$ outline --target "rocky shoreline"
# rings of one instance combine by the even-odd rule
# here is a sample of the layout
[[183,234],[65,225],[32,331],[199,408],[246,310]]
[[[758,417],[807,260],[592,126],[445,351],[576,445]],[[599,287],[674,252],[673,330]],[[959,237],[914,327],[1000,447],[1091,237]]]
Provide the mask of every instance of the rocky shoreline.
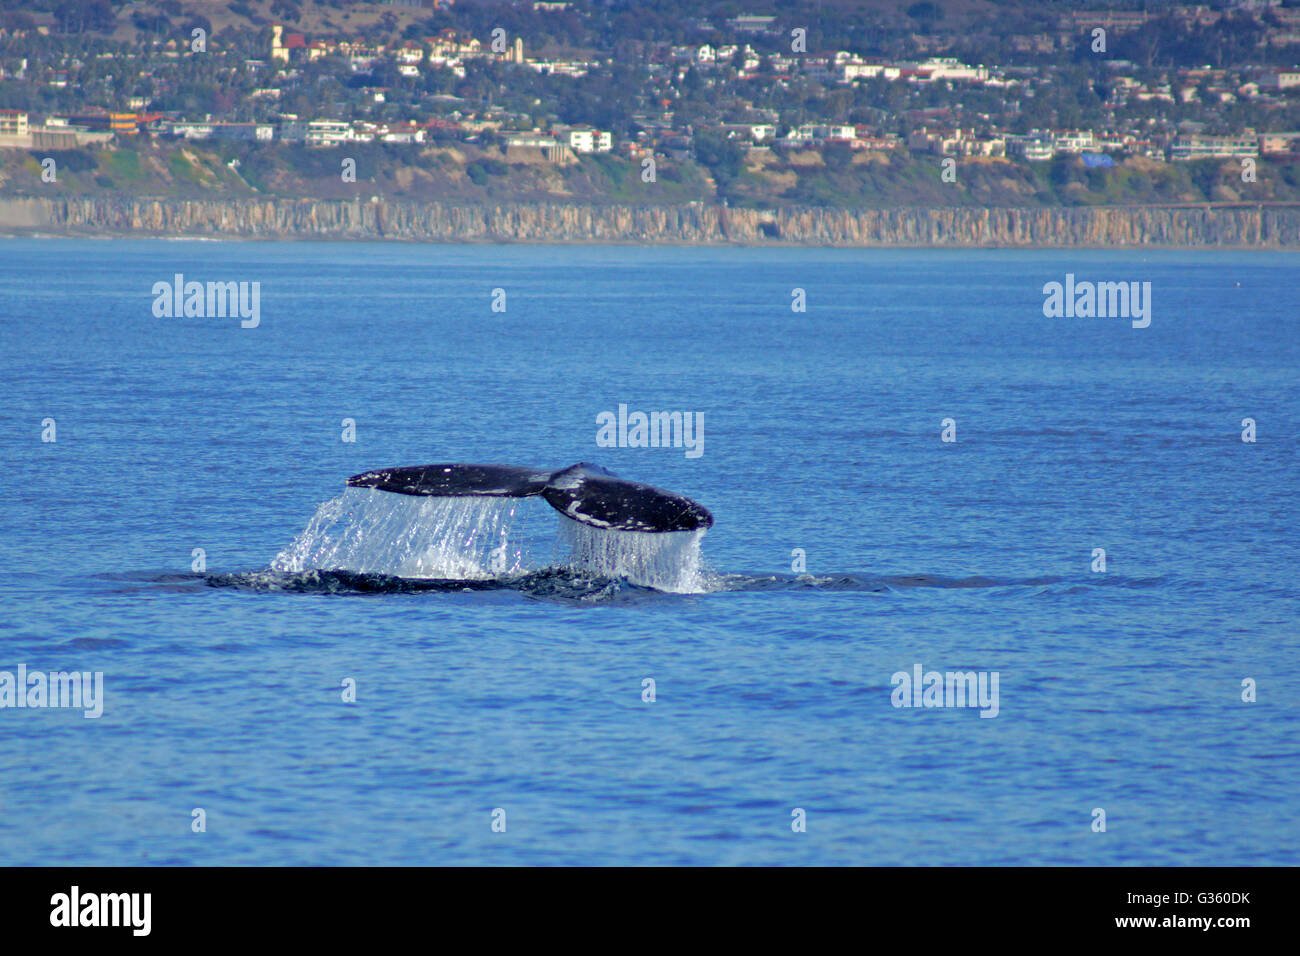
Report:
[[0,234],[17,235],[255,239],[370,240],[445,242],[612,243],[735,245],[797,245],[839,247],[986,247],[1077,248],[1152,247],[1242,249],[1300,249],[1300,206],[1189,206],[1149,207],[870,209],[785,208],[773,210],[732,209],[696,204],[677,206],[604,206],[548,202],[472,205],[428,202],[258,199],[155,199],[135,197],[12,198],[0,198]]

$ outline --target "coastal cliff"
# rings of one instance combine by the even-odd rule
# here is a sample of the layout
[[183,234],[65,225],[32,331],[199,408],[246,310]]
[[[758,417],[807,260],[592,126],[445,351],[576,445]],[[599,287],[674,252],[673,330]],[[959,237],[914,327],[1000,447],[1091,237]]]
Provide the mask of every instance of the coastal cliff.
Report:
[[1025,208],[837,209],[798,207],[769,210],[735,209],[698,204],[673,206],[589,205],[548,202],[469,206],[432,202],[252,199],[161,199],[113,197],[39,198],[0,198],[0,232],[11,234],[259,239],[375,239],[444,242],[559,242],[845,246],[988,247],[1109,247],[1149,245],[1188,248],[1300,248],[1300,206],[1242,206]]

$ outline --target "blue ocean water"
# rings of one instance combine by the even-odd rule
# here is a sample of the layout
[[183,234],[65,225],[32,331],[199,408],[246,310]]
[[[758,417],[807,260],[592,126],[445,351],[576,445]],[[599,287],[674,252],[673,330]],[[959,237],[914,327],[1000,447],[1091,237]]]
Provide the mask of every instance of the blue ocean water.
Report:
[[[1300,862],[1297,454],[1300,259],[1283,253],[921,251],[89,241],[0,240],[0,609],[0,671],[103,671],[103,717],[66,709],[0,709],[0,864],[1293,864]],[[265,570],[356,471],[436,461],[497,462],[557,468],[583,460],[696,498],[717,518],[701,545],[707,583],[690,594],[542,573],[490,587],[413,584],[347,575],[273,574]],[[1082,280],[1151,282],[1152,321],[1044,318],[1042,285],[1070,274]],[[188,280],[261,282],[259,326],[228,318],[155,318],[152,286],[179,272]],[[619,407],[702,413],[704,449],[597,447],[596,416]],[[923,670],[998,672],[999,709],[893,707],[894,673]],[[791,311],[793,289],[805,290],[807,312]],[[1257,442],[1242,442],[1244,418],[1256,421]]]

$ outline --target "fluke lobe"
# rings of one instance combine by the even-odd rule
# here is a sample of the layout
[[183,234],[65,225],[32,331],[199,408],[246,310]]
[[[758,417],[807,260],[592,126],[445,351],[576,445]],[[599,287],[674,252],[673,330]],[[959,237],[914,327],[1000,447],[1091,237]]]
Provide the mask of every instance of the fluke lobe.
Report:
[[624,480],[598,465],[579,463],[555,472],[511,466],[463,464],[434,464],[383,469],[348,477],[347,486],[373,488],[405,495],[447,497],[472,496],[516,497],[539,496],[568,518],[600,529],[657,533],[709,529],[714,519],[706,508],[684,496],[644,484]]

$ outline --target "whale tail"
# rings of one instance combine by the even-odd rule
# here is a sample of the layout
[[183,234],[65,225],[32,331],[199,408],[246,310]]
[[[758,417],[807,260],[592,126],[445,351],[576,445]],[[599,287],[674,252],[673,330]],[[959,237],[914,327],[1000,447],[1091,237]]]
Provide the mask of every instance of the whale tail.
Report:
[[586,525],[602,529],[656,533],[707,529],[714,521],[709,511],[691,499],[649,485],[623,480],[604,468],[586,463],[579,463],[554,473],[512,466],[460,464],[434,464],[376,470],[347,478],[347,486],[372,488],[406,495],[446,497],[471,496],[517,497],[540,496],[564,516]]

